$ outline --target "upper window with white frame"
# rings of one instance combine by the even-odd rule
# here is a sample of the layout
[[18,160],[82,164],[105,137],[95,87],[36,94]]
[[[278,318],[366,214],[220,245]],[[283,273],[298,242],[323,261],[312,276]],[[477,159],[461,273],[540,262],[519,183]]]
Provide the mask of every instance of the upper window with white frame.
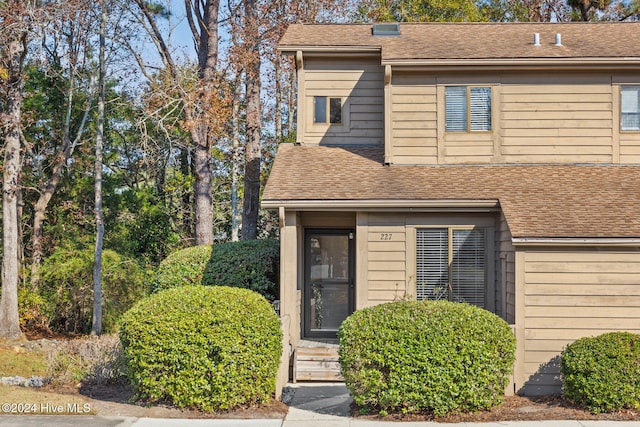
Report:
[[491,131],[492,127],[491,98],[491,87],[477,86],[447,86],[445,89],[445,131],[452,132]]
[[445,227],[441,228],[420,228],[416,230],[416,300],[447,300],[459,302],[464,302],[486,308],[485,296],[487,292],[487,262],[486,233],[484,228],[468,228]]
[[621,86],[621,131],[640,131],[640,86]]
[[343,124],[343,117],[342,98],[338,97],[316,96],[314,98],[314,124],[318,124],[339,125]]

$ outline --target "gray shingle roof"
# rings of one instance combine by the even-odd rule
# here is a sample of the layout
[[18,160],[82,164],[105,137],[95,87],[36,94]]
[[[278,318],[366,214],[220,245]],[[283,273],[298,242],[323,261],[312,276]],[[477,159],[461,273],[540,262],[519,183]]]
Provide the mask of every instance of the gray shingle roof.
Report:
[[507,166],[384,166],[383,161],[383,149],[375,147],[344,147],[298,146],[283,144],[279,148],[262,201],[271,207],[287,201],[318,201],[329,207],[340,201],[366,202],[373,200],[452,200],[498,200],[514,237],[519,238],[640,238],[640,166],[515,165]]

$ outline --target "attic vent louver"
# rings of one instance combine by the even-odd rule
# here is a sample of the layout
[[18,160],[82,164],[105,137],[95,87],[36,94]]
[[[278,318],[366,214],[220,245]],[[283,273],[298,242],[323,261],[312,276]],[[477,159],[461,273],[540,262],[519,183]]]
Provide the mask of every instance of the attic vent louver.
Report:
[[395,36],[400,35],[400,30],[399,23],[383,23],[379,24],[373,24],[372,30],[373,36]]

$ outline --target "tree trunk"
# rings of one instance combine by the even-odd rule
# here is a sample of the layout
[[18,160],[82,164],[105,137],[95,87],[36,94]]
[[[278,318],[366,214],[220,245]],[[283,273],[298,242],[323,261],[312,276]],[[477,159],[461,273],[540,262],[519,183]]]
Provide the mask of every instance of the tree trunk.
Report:
[[245,0],[245,13],[247,37],[249,44],[247,51],[249,60],[245,69],[246,79],[246,136],[244,190],[242,225],[242,240],[252,240],[257,238],[257,228],[260,192],[261,142],[260,64],[261,65],[258,46],[258,14],[256,0]]
[[5,129],[3,175],[3,254],[1,278],[2,282],[2,294],[0,298],[0,337],[7,338],[17,338],[21,336],[18,311],[19,253],[18,204],[20,188],[21,162],[20,153],[20,131],[23,79],[22,71],[26,49],[26,32],[17,27],[8,41],[7,52],[8,72],[6,108],[6,113],[3,119]]
[[96,240],[94,252],[93,283],[93,307],[92,326],[91,335],[102,335],[102,289],[101,285],[102,271],[102,261],[104,230],[104,226],[102,204],[102,191],[103,143],[105,108],[105,32],[107,14],[104,0],[100,2],[101,9],[99,59],[99,72],[98,85],[99,89],[97,119],[95,158],[94,170],[95,178],[94,190],[95,202]]
[[[213,208],[212,185],[213,164],[211,139],[210,130],[212,126],[203,121],[202,116],[192,132],[195,145],[194,154],[195,182],[195,235],[196,245],[208,245],[213,243]],[[214,92],[217,76],[218,38],[218,18],[219,0],[207,0],[204,4],[202,19],[200,24],[198,51],[198,73],[202,84],[203,96]]]
[[[234,93],[232,107],[232,141],[233,145],[232,149],[231,192],[231,217],[232,221],[231,228],[231,241],[236,243],[239,239],[239,223],[238,219],[239,207],[239,199],[238,195],[239,183],[239,174],[240,160],[239,156],[240,134],[240,101],[238,93]],[[240,78],[236,78],[236,88],[240,87]]]
[[[198,132],[199,129],[192,130],[192,138],[195,145],[193,162],[195,175],[195,203],[194,207],[195,225],[195,245],[209,245],[213,243],[213,218],[212,195],[212,155],[208,137],[205,132]],[[199,128],[207,126],[205,125],[199,125]]]

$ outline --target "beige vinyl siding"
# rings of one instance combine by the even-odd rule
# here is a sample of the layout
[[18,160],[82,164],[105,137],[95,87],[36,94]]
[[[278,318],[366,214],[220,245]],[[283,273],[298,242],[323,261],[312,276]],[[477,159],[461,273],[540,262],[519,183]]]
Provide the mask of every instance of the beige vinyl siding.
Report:
[[[508,73],[492,75],[474,75],[462,73],[451,75],[436,75],[414,72],[392,71],[391,100],[389,108],[390,126],[387,159],[394,164],[432,164],[551,163],[640,163],[640,132],[619,132],[619,86],[612,83],[613,76],[609,74],[595,73],[578,76],[571,74],[540,75]],[[492,130],[487,132],[445,132],[444,90],[449,85],[488,86],[492,88]]]
[[[305,121],[303,143],[308,144],[332,145],[353,144],[383,144],[384,136],[384,74],[378,60],[363,58],[345,59],[305,57],[304,68],[304,93],[300,100],[305,116]],[[330,126],[313,124],[313,96],[339,97],[343,99],[343,124]]]
[[524,374],[526,394],[559,393],[561,384],[559,373],[559,355],[566,345],[581,337],[598,335],[606,332],[623,330],[640,333],[640,251],[621,251],[589,248],[582,250],[573,249],[561,250],[528,250],[523,253],[524,265],[524,311],[523,315],[524,337]]
[[406,238],[405,227],[401,225],[370,226],[368,228],[368,304],[372,305],[401,298],[405,295],[406,261]]
[[[465,215],[461,214],[449,214],[369,213],[367,217],[366,267],[367,297],[366,306],[407,298],[415,298],[416,256],[416,229],[427,227],[453,227],[460,228],[475,226],[485,229],[487,238],[486,247],[488,256],[487,265],[498,268],[500,264],[496,261],[498,246],[494,240],[496,236],[496,216],[492,214]],[[489,297],[486,303],[487,309],[501,313],[500,302],[504,297],[501,293],[502,289],[497,282],[499,276],[489,267],[487,274]]]
[[494,142],[496,135],[496,126],[495,113],[498,107],[496,100],[498,94],[497,91],[498,85],[485,83],[477,84],[473,81],[466,81],[465,85],[485,87],[492,87],[492,125],[490,131],[446,131],[445,126],[445,90],[446,86],[451,85],[460,84],[454,80],[450,83],[444,79],[438,79],[439,85],[437,89],[438,107],[438,137],[441,142],[439,163],[450,164],[478,164],[493,163],[495,158],[495,146]]
[[593,82],[581,81],[575,84],[570,77],[557,77],[553,84],[545,84],[540,77],[532,77],[530,81],[516,82],[512,79],[503,79],[499,117],[502,135],[501,156],[503,163],[569,163],[582,162],[609,163],[613,161],[612,128],[614,124],[612,87],[608,76],[597,76],[592,78]]
[[497,297],[501,297],[500,303],[502,317],[510,324],[515,324],[515,250],[511,242],[511,233],[504,214],[500,212],[499,223],[497,237],[498,242],[497,247],[498,252],[496,269],[499,273],[497,276],[501,286],[498,287],[501,291]]
[[640,164],[640,132],[624,131],[626,132],[620,132],[619,138],[620,142],[620,163]]
[[391,156],[393,164],[438,164],[437,123],[437,104],[435,79],[427,76],[415,74],[393,75],[391,94],[392,99],[391,106]]

